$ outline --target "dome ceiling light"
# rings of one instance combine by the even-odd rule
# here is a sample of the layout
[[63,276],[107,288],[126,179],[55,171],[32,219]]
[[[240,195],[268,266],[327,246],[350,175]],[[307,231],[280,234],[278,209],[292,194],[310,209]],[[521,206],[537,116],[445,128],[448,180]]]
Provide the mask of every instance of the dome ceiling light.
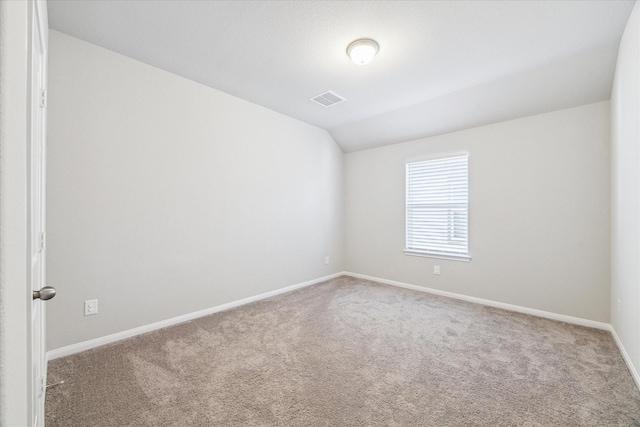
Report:
[[347,55],[351,58],[353,62],[359,65],[364,65],[368,64],[372,60],[379,50],[379,46],[377,42],[371,39],[358,39],[349,44],[347,48]]

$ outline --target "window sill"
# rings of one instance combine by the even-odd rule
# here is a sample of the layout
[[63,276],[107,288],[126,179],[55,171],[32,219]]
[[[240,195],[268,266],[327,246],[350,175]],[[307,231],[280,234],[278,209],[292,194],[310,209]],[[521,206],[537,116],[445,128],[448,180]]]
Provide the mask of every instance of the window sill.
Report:
[[461,255],[443,254],[424,252],[419,252],[407,250],[402,251],[405,255],[432,258],[450,260],[454,261],[467,262],[471,262],[471,257],[467,255]]

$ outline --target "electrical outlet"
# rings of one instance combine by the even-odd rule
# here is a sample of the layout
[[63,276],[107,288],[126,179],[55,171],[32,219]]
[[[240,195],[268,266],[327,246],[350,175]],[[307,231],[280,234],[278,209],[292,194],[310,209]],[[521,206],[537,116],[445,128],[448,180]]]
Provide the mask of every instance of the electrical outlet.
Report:
[[330,263],[330,259],[329,256],[326,256],[325,259],[325,265],[328,265]]
[[88,300],[84,302],[84,314],[85,316],[94,315],[98,313],[98,301],[99,300],[96,299],[92,300]]
[[438,265],[434,265],[433,272],[434,275],[440,275],[440,266]]

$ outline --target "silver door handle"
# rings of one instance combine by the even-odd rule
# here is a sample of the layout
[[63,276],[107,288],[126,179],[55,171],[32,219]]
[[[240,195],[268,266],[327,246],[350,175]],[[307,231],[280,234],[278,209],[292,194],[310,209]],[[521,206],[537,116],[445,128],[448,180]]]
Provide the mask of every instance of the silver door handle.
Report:
[[46,286],[37,291],[33,291],[33,299],[49,300],[56,296],[56,290],[54,287],[50,286]]

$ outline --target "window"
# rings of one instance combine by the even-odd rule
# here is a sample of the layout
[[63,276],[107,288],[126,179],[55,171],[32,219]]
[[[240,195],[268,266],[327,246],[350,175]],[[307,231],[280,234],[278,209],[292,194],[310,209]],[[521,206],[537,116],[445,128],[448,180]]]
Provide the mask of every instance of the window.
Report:
[[431,160],[406,163],[406,254],[456,259],[469,261],[468,246],[468,154],[464,154]]

